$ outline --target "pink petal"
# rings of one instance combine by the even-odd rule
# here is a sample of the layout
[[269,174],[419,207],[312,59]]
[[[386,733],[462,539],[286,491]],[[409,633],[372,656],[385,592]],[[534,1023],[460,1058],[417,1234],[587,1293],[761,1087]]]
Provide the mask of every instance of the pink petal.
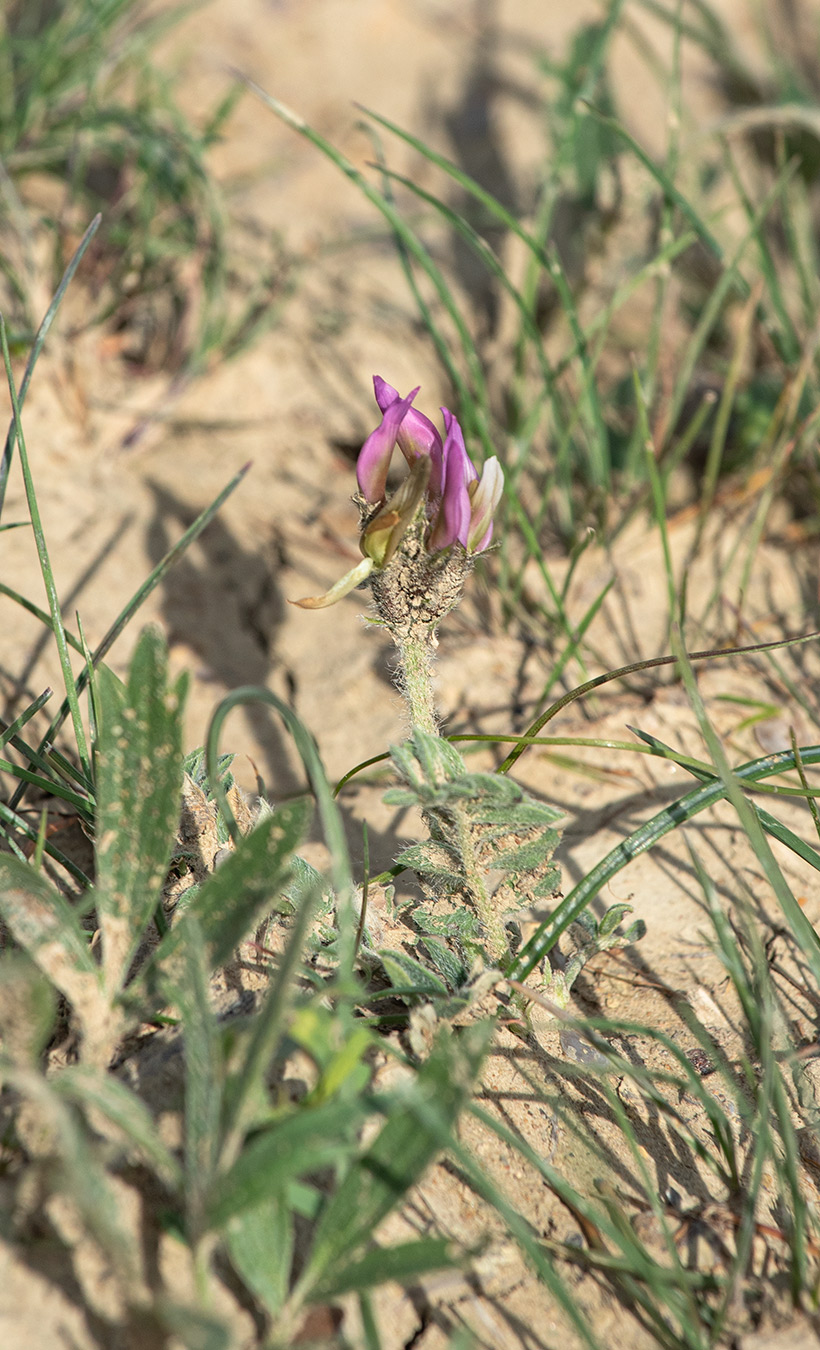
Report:
[[443,483],[440,505],[428,539],[428,546],[433,552],[450,546],[457,541],[467,546],[471,516],[471,507],[468,483],[477,476],[467,453],[462,431],[456,418],[447,409],[442,408],[446,431],[446,436],[443,449]]
[[398,398],[390,402],[384,411],[380,426],[373,431],[364,442],[357,461],[357,477],[360,490],[367,501],[374,504],[384,500],[389,467],[401,425],[418,391],[418,387],[403,400]]
[[[433,461],[433,472],[430,490],[437,496],[441,489],[441,465],[442,443],[440,435],[432,421],[416,409],[410,407],[402,423],[396,439],[410,467],[420,454],[430,455]],[[379,376],[373,376],[375,398],[380,409],[384,414],[399,398],[398,392]]]

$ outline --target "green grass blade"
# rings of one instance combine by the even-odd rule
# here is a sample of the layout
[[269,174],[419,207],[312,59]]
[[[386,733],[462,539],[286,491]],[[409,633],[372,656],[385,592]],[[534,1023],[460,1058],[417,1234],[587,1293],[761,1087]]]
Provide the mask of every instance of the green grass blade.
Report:
[[60,605],[41,521],[20,419],[20,409],[11,366],[5,322],[0,314],[0,336],[9,390],[14,413],[13,424],[24,478],[27,501],[45,588],[64,681],[66,699],[71,715],[77,753],[84,773],[91,778],[90,761],[85,733],[79,707],[77,684],[72,671],[67,642],[61,616]]
[[[18,412],[22,409],[33,372],[50,328],[67,289],[87,249],[99,227],[102,217],[98,214],[91,222],[66,269],[62,279],[36,334],[20,386],[18,396],[19,403]],[[12,421],[8,431],[0,464],[0,517],[2,512],[13,451],[17,416]]]
[[81,796],[59,781],[51,777],[35,773],[0,758],[0,769],[19,781],[39,788],[47,796],[56,796],[73,807],[83,819],[90,823],[93,816],[87,797]]
[[[94,651],[92,659],[95,667],[102,661],[116,640],[150,594],[160,583],[164,576],[213,518],[229,496],[237,487],[249,470],[251,464],[246,464],[230,481],[213,502],[201,513],[173,547],[166,553],[118,616]],[[41,742],[40,751],[53,742],[70,710],[65,700]],[[78,693],[82,692],[86,685],[88,676],[86,667],[79,673],[76,684]],[[3,588],[0,582],[0,590],[10,594],[29,610],[35,612],[30,603]],[[82,643],[65,635],[78,652],[82,653]],[[18,807],[22,795],[19,791],[9,804],[14,808]],[[52,626],[48,617],[47,622]]]
[[[497,769],[497,773],[507,773],[541,729],[567,705],[606,683],[640,671],[657,668],[675,663],[677,659],[673,654],[633,663],[593,678],[564,695],[553,703],[531,724],[520,741]],[[781,647],[801,645],[820,637],[820,631],[815,631],[794,638],[778,639],[770,642],[742,647],[715,649],[690,653],[688,657],[689,661],[697,661],[735,656],[746,653],[771,651]]]
[[[635,857],[650,848],[667,833],[690,820],[695,815],[728,795],[727,785],[721,778],[717,778],[695,789],[658,813],[609,852],[572,890],[522,949],[508,972],[511,978],[524,980],[574,919],[590,902],[605,884]],[[733,776],[739,783],[752,782],[794,767],[796,759],[790,750],[748,762],[734,770]],[[795,931],[820,984],[820,939],[791,896],[792,904],[788,906]],[[820,746],[801,748],[803,765],[820,764]]]
[[[52,696],[53,691],[48,687],[12,722],[6,725],[0,734],[0,749],[4,748],[10,741],[14,745],[17,736],[27,723],[44,705]],[[2,719],[0,719],[0,725],[2,725]]]

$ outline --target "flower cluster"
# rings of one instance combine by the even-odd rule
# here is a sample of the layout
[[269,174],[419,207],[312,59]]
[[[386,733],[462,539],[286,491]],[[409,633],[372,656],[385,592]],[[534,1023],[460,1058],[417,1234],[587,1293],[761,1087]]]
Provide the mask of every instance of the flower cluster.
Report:
[[[445,431],[444,441],[432,421],[413,407],[418,388],[404,398],[378,375],[374,377],[375,397],[383,416],[380,424],[364,442],[357,461],[357,475],[363,512],[363,526],[360,539],[363,560],[323,596],[296,601],[299,606],[314,609],[330,605],[362,583],[374,569],[384,569],[391,563],[412,525],[421,524],[424,553],[431,557],[458,546],[469,556],[485,550],[492,540],[492,519],[503,489],[503,471],[495,455],[486,461],[480,478],[468,455],[459,421],[448,409],[442,408]],[[397,444],[411,472],[391,498],[387,498],[387,477]]]

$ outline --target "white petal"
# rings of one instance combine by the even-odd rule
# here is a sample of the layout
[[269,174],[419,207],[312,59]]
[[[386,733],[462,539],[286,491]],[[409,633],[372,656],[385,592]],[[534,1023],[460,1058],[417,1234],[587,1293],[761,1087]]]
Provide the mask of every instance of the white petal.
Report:
[[471,519],[468,543],[469,550],[474,551],[481,546],[491,526],[493,515],[503,493],[504,477],[503,470],[497,457],[493,456],[485,462],[479,482],[468,486],[471,490]]
[[288,602],[304,609],[314,610],[325,608],[335,603],[356,588],[370,573],[375,565],[372,558],[366,557],[343,577],[323,595],[318,597],[308,597]]

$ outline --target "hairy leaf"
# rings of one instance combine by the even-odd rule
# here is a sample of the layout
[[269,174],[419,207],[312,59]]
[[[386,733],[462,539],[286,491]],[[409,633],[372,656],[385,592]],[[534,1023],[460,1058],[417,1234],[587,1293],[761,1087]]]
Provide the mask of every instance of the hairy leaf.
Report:
[[233,1216],[226,1226],[224,1239],[232,1264],[253,1293],[274,1317],[279,1312],[288,1294],[294,1242],[293,1217],[287,1202],[281,1195],[274,1195],[252,1208]]
[[97,791],[96,904],[102,938],[103,972],[109,1000],[119,991],[162,891],[179,822],[179,803],[182,786],[182,711],[188,680],[183,675],[171,688],[168,684],[168,660],[165,642],[157,629],[145,628],[131,662],[126,689],[104,666],[96,676],[100,714],[96,780]]

